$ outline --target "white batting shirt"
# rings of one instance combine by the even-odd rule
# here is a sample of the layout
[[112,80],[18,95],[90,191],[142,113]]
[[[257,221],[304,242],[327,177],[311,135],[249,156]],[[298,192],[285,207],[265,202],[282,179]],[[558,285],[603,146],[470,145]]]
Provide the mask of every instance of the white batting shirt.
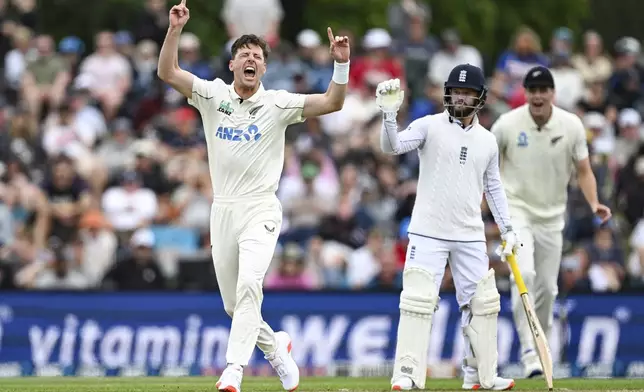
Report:
[[481,209],[482,198],[484,194],[496,221],[503,232],[511,228],[506,198],[500,176],[498,162],[498,149],[495,137],[476,120],[469,126],[464,128],[446,112],[423,117],[412,122],[407,129],[398,132],[396,121],[385,114],[381,136],[381,147],[384,152],[392,154],[401,154],[417,149],[420,157],[420,169],[416,199],[409,227],[409,233],[444,240],[468,242],[485,241],[484,226]]
[[527,104],[502,115],[492,127],[491,131],[496,137],[502,159],[501,166],[502,176],[511,210],[517,209],[531,218],[563,228],[568,193],[567,186],[576,167],[576,163],[588,157],[588,150],[585,129],[581,120],[574,114],[554,106],[551,118],[540,130],[529,113],[529,108]]
[[241,99],[232,86],[225,83],[219,78],[209,82],[194,76],[192,98],[187,101],[200,111],[203,122],[207,145],[208,157],[211,179],[215,198],[238,197],[276,193],[284,164],[285,131],[288,125],[306,120],[302,117],[305,95],[292,93],[282,90],[265,90],[262,85],[254,95],[247,99]]

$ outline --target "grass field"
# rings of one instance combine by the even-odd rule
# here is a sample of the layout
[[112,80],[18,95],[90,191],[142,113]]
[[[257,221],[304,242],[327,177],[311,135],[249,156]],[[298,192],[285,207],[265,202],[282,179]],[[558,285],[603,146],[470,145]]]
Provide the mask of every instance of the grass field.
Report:
[[[35,378],[12,378],[0,379],[0,391],[5,392],[168,392],[215,392],[215,377],[155,378],[52,378],[33,377]],[[389,380],[384,378],[307,378],[302,380],[298,392],[384,392],[389,390]],[[555,379],[555,391],[644,391],[644,379]],[[249,377],[244,380],[242,387],[243,392],[282,392],[280,384],[275,378],[265,378]],[[428,391],[460,391],[461,381],[456,379],[432,379],[427,382]],[[516,391],[539,390],[547,390],[543,380],[517,380]]]

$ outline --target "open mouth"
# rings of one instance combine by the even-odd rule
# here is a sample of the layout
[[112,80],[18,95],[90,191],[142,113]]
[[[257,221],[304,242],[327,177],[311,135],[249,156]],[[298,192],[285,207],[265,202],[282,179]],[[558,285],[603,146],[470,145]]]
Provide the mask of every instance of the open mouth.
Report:
[[532,103],[533,107],[538,108],[539,108],[543,107],[544,103],[542,102],[534,102]]
[[251,78],[255,76],[256,72],[256,71],[253,67],[249,66],[244,69],[244,76]]

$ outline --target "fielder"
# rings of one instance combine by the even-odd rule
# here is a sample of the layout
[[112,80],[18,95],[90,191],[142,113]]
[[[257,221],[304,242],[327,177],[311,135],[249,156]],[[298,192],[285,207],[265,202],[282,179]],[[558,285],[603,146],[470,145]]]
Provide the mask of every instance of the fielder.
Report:
[[480,68],[464,63],[452,69],[444,88],[444,100],[445,112],[416,120],[405,130],[399,133],[396,120],[397,112],[403,101],[403,94],[398,80],[383,82],[377,88],[377,103],[384,115],[381,148],[387,154],[402,154],[418,149],[420,160],[420,171],[416,201],[409,226],[409,242],[403,276],[403,290],[400,297],[400,318],[392,383],[392,390],[424,389],[425,384],[430,333],[432,318],[439,300],[439,289],[448,259],[452,271],[462,316],[461,322],[464,334],[466,350],[463,364],[464,378],[463,389],[509,390],[514,387],[514,380],[497,377],[497,319],[501,306],[493,269],[489,268],[481,209],[481,196],[485,194],[506,245],[502,251],[507,255],[521,245],[510,223],[506,198],[500,178],[498,163],[498,148],[494,136],[478,122],[477,113],[485,104],[487,95],[484,76]]
[[[572,174],[576,169],[578,182],[593,211],[604,223],[611,217],[611,210],[598,202],[596,181],[590,164],[584,125],[577,116],[553,105],[555,88],[552,74],[545,66],[533,67],[526,75],[523,84],[526,91],[527,104],[502,115],[492,127],[491,131],[496,137],[500,151],[502,176],[507,194],[511,218],[523,241],[523,246],[517,254],[517,261],[529,292],[533,293],[535,312],[543,328],[545,335],[549,336],[553,321],[553,304],[558,293],[557,280],[561,262],[568,184]],[[512,305],[515,322],[521,345],[521,358],[527,378],[544,374],[542,369],[517,288],[512,286]]]
[[285,390],[294,391],[299,385],[299,370],[291,355],[291,339],[285,332],[274,332],[261,316],[262,284],[273,255],[282,222],[281,206],[275,194],[284,164],[285,129],[288,125],[303,121],[307,118],[338,111],[343,107],[349,75],[349,61],[350,51],[348,37],[334,37],[329,27],[330,51],[335,63],[332,80],[325,94],[304,95],[264,89],[260,81],[266,70],[268,47],[264,40],[254,35],[244,35],[233,43],[229,68],[234,74],[233,85],[227,85],[220,79],[205,81],[179,68],[177,51],[180,34],[190,16],[185,0],[170,10],[170,26],[159,59],[158,75],[164,81],[188,98],[188,102],[200,111],[204,125],[214,197],[211,215],[212,255],[218,283],[226,312],[233,318],[226,355],[227,366],[216,385],[219,391],[240,392],[243,369],[249,362],[256,344],[276,371]]

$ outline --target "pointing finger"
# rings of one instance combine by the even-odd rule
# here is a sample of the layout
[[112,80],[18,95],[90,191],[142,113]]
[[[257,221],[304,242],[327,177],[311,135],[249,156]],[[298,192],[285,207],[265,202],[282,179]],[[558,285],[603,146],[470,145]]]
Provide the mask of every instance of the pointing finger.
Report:
[[181,0],[181,3],[179,3],[183,6],[187,5],[186,4],[186,0]]
[[335,39],[331,28],[329,27],[328,26],[327,31],[328,37],[331,43],[334,43],[335,41]]

